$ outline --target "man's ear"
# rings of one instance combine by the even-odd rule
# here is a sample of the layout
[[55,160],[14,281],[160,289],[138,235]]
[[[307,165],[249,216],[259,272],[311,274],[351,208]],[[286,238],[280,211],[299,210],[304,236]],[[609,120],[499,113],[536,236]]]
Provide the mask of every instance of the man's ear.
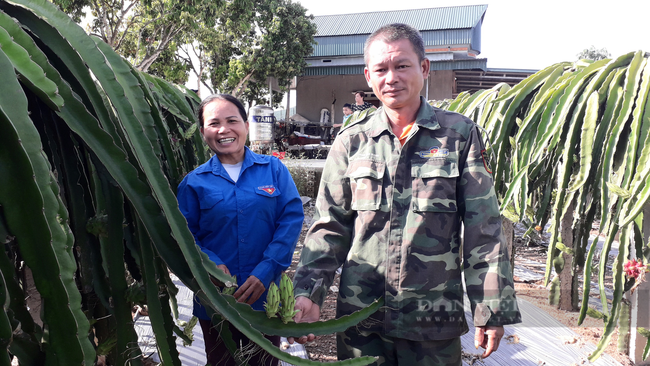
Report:
[[425,58],[421,63],[422,71],[424,79],[425,79],[428,77],[430,70],[430,60],[425,57]]
[[371,86],[370,81],[370,72],[366,66],[364,69],[364,75],[369,86]]

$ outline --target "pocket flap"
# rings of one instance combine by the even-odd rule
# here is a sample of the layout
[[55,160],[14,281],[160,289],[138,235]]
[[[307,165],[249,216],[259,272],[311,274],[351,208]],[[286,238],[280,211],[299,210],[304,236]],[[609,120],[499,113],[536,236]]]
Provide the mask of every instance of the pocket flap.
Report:
[[212,208],[215,204],[222,200],[223,200],[223,193],[221,192],[212,192],[200,198],[200,208],[203,209],[208,209]]
[[384,175],[385,169],[385,162],[380,161],[373,159],[367,159],[357,159],[350,161],[346,174],[350,178],[355,178],[366,177],[376,179],[382,179]]
[[413,164],[411,171],[412,177],[417,178],[430,178],[437,177],[448,178],[459,177],[459,171],[457,162],[453,161],[446,161],[442,164],[438,164],[434,165],[425,163],[426,164],[418,165]]

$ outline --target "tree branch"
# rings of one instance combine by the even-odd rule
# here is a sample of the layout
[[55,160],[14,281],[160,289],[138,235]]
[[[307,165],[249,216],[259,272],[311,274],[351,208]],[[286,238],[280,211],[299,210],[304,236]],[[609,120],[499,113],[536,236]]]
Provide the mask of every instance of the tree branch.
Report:
[[119,34],[119,28],[127,17],[128,13],[131,9],[136,3],[134,0],[125,10],[124,8],[124,1],[121,1],[121,13],[116,22],[112,30],[113,34],[112,41],[115,42],[110,44],[114,50],[118,49],[128,30],[133,23],[133,22],[138,16],[136,13],[131,20],[127,25],[119,40],[115,41],[117,37],[116,35]]
[[135,19],[139,18],[139,15],[134,15],[128,23],[126,27],[122,33],[121,34],[120,39],[116,42],[118,43],[114,46],[114,50],[117,51],[120,47],[123,41],[126,37],[131,26],[136,23]]
[[[170,25],[169,27],[162,27],[160,31],[160,36],[161,40],[156,48],[153,52],[149,53],[148,52],[140,63],[136,68],[141,71],[146,72],[151,65],[152,65],[162,52],[169,44],[174,37],[179,33],[187,27],[181,26],[174,30],[173,26]],[[168,30],[167,33],[163,31]]]
[[245,87],[252,76],[255,70],[254,68],[253,70],[243,78],[242,79],[233,90],[230,94],[236,97],[239,98]]

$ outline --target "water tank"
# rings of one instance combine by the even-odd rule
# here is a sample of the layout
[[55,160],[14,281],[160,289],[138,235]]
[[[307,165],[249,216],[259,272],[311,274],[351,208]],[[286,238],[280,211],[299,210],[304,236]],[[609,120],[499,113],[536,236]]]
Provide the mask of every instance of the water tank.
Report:
[[249,139],[251,144],[250,148],[255,152],[265,154],[269,154],[273,146],[274,138],[274,132],[275,118],[273,109],[271,107],[262,105],[257,105],[249,108],[249,115],[248,119],[249,123]]

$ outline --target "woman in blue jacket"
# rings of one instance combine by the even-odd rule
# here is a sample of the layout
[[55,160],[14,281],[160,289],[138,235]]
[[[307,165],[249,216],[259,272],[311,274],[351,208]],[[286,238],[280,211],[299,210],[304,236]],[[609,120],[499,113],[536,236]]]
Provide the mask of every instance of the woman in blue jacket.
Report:
[[[249,126],[244,108],[240,101],[230,95],[216,94],[208,97],[200,104],[198,116],[200,131],[205,141],[215,154],[210,160],[187,175],[178,187],[179,208],[184,215],[199,247],[222,271],[237,277],[238,288],[234,295],[237,300],[251,305],[255,310],[262,310],[271,281],[278,283],[281,274],[291,263],[293,252],[302,227],[304,217],[301,200],[289,171],[277,158],[254,153],[245,146]],[[217,365],[236,365],[235,361],[229,354],[219,336],[220,324],[212,324],[203,306],[195,300],[193,314],[198,317],[204,336],[208,364]],[[255,359],[247,360],[250,365],[274,365],[278,362],[267,354],[262,355],[258,352]],[[250,342],[235,327],[229,326],[237,346]],[[280,337],[268,337],[276,346],[280,344]]]

